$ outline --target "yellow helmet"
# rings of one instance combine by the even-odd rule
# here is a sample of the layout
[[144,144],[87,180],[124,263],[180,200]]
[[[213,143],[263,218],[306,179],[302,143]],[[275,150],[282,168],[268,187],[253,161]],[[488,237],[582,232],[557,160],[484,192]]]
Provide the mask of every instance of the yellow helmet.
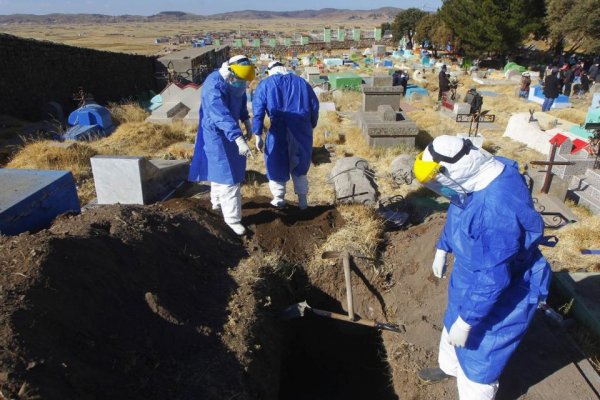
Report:
[[250,81],[254,80],[255,76],[255,68],[250,61],[246,56],[238,55],[230,58],[229,63],[229,67],[231,72],[238,78],[246,81]]
[[424,183],[428,182],[435,178],[442,168],[440,164],[434,161],[423,161],[423,151],[417,155],[413,167],[414,174],[416,178],[419,182]]

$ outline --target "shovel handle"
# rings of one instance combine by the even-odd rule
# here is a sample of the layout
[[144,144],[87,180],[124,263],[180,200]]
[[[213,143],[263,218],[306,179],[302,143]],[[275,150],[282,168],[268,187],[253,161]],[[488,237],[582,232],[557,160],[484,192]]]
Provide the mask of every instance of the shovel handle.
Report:
[[376,323],[374,321],[363,319],[353,320],[349,319],[348,315],[341,314],[323,310],[313,308],[309,309],[315,314],[324,317],[337,320],[349,322],[366,326],[372,327],[376,327]]
[[345,250],[342,254],[342,259],[345,279],[346,291],[347,298],[348,318],[353,321],[355,320],[352,287],[351,279],[350,260],[350,254]]

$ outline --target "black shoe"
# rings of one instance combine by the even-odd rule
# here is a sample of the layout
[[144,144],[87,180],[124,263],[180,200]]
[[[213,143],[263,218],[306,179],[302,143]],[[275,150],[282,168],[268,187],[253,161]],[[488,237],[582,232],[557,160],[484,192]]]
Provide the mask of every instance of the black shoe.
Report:
[[425,368],[419,371],[418,376],[423,383],[430,384],[441,382],[452,377],[452,376],[445,373],[439,368]]

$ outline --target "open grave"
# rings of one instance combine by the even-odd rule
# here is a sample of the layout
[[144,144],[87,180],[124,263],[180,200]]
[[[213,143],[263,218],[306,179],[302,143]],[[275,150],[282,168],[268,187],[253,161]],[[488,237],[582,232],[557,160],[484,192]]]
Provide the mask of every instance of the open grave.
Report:
[[[416,373],[422,367],[435,365],[448,281],[434,278],[430,268],[435,244],[444,223],[444,215],[430,209],[407,229],[386,232],[377,245],[377,259],[363,259],[350,248],[354,311],[358,317],[399,326],[399,333],[308,315],[301,318],[283,319],[281,312],[297,302],[307,301],[312,307],[342,314],[347,312],[343,268],[339,259],[321,260],[321,252],[343,250],[327,239],[353,224],[353,209],[339,209],[329,205],[311,207],[303,213],[291,204],[279,211],[268,206],[269,199],[259,197],[244,201],[243,221],[251,233],[245,240],[234,236],[206,199],[175,199],[149,206],[106,205],[86,210],[81,214],[60,216],[49,229],[0,239],[0,263],[5,273],[0,276],[1,304],[0,357],[0,389],[4,398],[34,399],[166,399],[457,399],[454,380],[431,386],[420,385]],[[549,330],[540,318],[533,336],[517,353],[520,363],[506,371],[498,399],[549,399],[546,385],[565,398],[591,399],[594,394],[569,357],[545,341]],[[535,364],[534,374],[521,371]]]

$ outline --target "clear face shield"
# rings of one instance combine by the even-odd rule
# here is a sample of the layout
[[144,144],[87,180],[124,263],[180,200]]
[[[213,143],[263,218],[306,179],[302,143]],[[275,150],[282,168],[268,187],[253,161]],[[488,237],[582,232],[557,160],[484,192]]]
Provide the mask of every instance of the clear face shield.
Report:
[[468,204],[468,192],[458,183],[444,173],[444,167],[441,167],[440,171],[435,178],[423,183],[423,185],[437,194],[446,198],[453,204],[463,209]]

